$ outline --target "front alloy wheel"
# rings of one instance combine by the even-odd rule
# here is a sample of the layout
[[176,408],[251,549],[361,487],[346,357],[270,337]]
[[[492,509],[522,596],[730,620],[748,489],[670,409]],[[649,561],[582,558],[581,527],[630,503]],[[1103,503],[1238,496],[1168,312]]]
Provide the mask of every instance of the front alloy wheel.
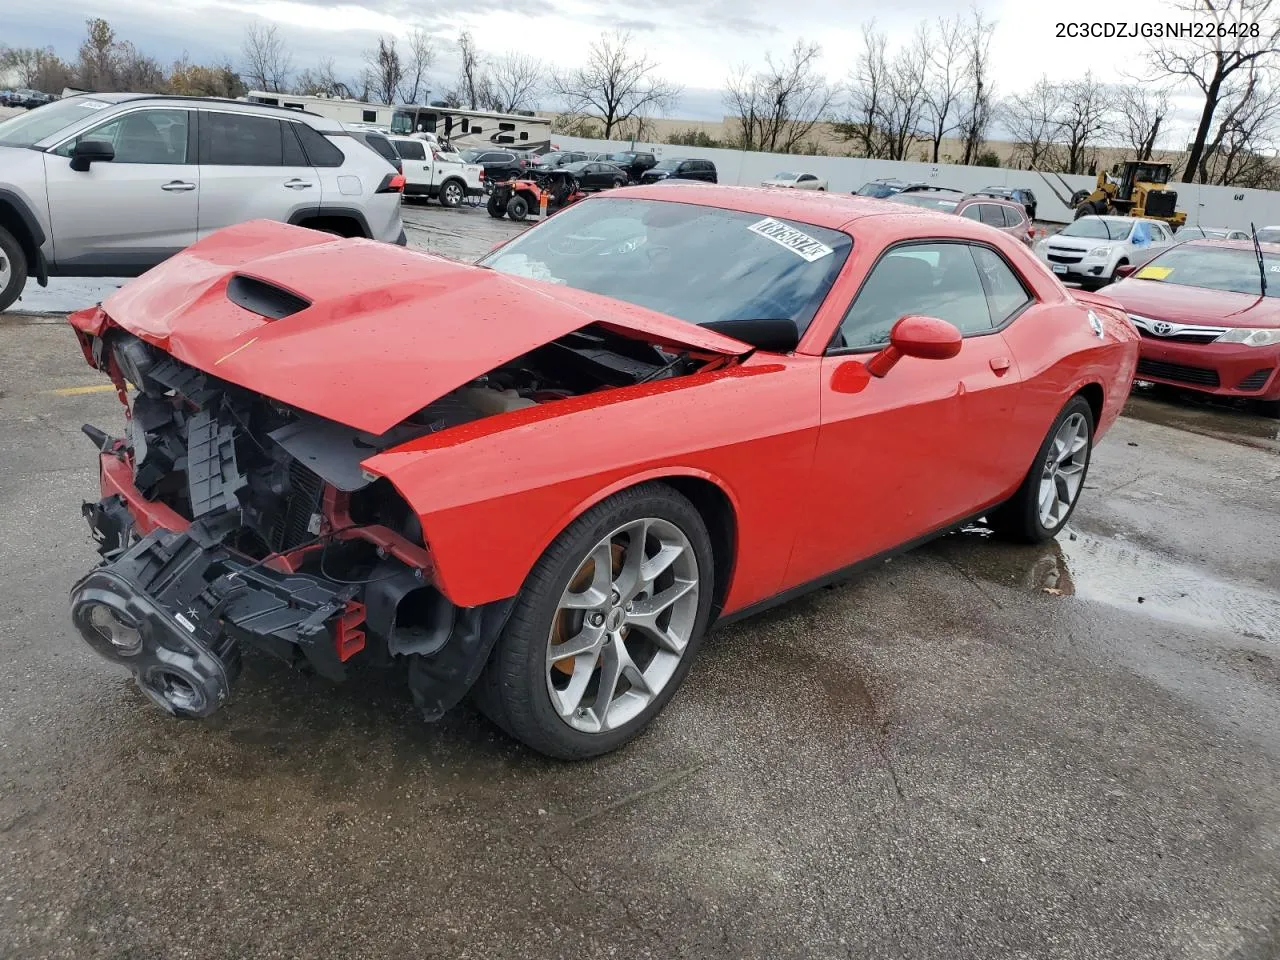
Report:
[[543,754],[562,759],[582,759],[613,751],[638,734],[666,705],[685,677],[710,617],[713,570],[712,544],[701,516],[689,500],[667,484],[654,482],[619,492],[583,514],[549,546],[530,573],[484,673],[472,692],[481,710],[508,733]]
[[592,734],[615,729],[637,717],[669,683],[688,646],[698,614],[698,564],[686,534],[669,521],[647,517],[623,525],[599,541],[578,568],[561,597],[548,638],[546,676],[548,691],[560,719],[576,730]]

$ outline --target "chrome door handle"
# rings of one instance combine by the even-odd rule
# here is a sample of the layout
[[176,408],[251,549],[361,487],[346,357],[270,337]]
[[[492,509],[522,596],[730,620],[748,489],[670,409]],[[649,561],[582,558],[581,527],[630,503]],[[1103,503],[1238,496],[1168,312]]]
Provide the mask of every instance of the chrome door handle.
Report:
[[284,182],[284,186],[291,189],[304,189],[312,187],[312,183],[297,178]]
[[186,192],[196,189],[196,184],[177,180],[162,185],[161,189],[170,192]]

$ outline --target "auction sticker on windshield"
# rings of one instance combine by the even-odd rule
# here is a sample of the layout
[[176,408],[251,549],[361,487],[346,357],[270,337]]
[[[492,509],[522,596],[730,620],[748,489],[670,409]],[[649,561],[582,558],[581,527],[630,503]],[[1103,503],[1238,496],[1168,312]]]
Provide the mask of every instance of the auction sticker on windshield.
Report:
[[833,253],[833,248],[793,227],[772,218],[765,218],[749,226],[749,230],[784,247],[809,262],[813,262]]

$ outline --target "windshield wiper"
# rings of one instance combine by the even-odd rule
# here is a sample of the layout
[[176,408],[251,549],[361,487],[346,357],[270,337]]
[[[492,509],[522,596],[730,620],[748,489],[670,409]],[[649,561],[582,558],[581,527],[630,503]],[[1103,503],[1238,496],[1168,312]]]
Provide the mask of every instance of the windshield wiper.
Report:
[[1255,225],[1251,221],[1251,229],[1254,249],[1260,272],[1261,296],[1264,297],[1267,295],[1267,289],[1266,274],[1263,255],[1260,246]]

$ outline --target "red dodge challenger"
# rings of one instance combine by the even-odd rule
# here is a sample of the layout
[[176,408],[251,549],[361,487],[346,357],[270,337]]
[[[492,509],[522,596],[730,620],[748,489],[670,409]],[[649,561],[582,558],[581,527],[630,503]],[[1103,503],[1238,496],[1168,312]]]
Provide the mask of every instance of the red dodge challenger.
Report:
[[979,517],[1024,542],[1052,538],[1067,520],[1083,487],[1092,447],[1120,414],[1137,364],[1138,334],[1107,297],[1068,292],[1017,239],[965,219],[871,199],[677,183],[594,195],[504,244],[475,265],[270,222],[249,223],[212,234],[71,320],[89,364],[112,378],[128,411],[122,436],[85,426],[99,453],[102,499],[83,507],[104,559],[71,589],[72,619],[93,649],[131,670],[145,694],[175,716],[205,717],[227,701],[246,643],[338,680],[352,659],[405,665],[416,705],[433,720],[470,694],[496,724],[536,750],[561,759],[601,755],[637,735],[675,694],[708,627],[754,612]]
[[1280,416],[1280,246],[1239,241],[1201,240],[1183,243],[1159,254],[1107,289],[1107,295],[1125,307],[1142,337],[1138,378],[1211,394],[1253,399],[1264,414]]

